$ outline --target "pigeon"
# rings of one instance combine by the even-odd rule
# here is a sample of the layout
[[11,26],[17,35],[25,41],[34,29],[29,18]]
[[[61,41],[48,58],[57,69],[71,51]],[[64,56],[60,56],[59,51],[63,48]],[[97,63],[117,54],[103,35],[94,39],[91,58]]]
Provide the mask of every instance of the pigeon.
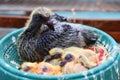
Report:
[[[50,15],[56,19],[56,20],[61,21],[67,21],[67,18],[60,16],[56,14],[52,14],[52,11],[49,9],[45,7],[40,7],[35,9],[34,9],[31,14],[29,19],[26,23],[25,27],[25,31],[24,29],[23,32],[20,33],[17,40],[17,44],[18,54],[20,57],[21,61],[31,61],[29,62],[42,61],[45,55],[46,57],[47,53],[45,51],[45,46],[48,40],[46,42],[46,37],[50,35],[45,34],[47,33],[45,32],[50,32],[54,30],[54,28],[53,27],[49,25],[50,26],[44,25],[47,24],[47,21]],[[42,51],[37,52],[39,51],[36,51],[37,46],[36,45],[36,44],[40,38],[42,39],[39,42],[41,42],[40,46],[41,45],[44,47],[39,49]],[[42,38],[40,37],[42,36]]]
[[49,50],[56,47],[62,48],[66,48],[72,46],[83,48],[91,45],[95,44],[98,38],[98,37],[95,32],[90,29],[88,29],[79,24],[73,23],[68,22],[68,19],[58,15],[59,14],[54,14],[50,9],[43,7],[41,7],[34,10],[33,11],[26,25],[27,26],[25,30],[19,35],[17,44],[18,46],[18,52],[21,59],[21,60],[25,61],[29,61],[33,62],[37,61],[41,61],[43,60],[45,56],[49,55]]

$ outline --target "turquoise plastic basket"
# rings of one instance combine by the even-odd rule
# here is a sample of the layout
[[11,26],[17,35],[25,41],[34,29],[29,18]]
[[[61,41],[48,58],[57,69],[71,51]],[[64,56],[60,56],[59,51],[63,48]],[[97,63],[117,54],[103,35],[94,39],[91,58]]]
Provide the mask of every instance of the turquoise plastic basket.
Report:
[[18,70],[17,68],[21,63],[19,59],[19,57],[17,53],[16,42],[18,35],[25,29],[23,28],[19,29],[5,36],[0,42],[0,80],[120,80],[120,52],[118,46],[118,45],[113,38],[104,32],[98,29],[91,27],[83,25],[83,27],[85,27],[89,28],[93,30],[98,34],[100,35],[99,41],[103,44],[104,44],[108,51],[111,55],[105,63],[101,64],[101,65],[91,69],[90,70],[79,73],[72,74],[68,74],[60,76],[48,75],[40,75],[29,73],[22,71]]

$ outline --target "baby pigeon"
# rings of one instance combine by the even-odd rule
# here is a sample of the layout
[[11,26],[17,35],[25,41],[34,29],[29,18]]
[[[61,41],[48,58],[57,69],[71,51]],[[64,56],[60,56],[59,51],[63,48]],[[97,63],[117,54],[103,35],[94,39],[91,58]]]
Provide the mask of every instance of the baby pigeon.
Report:
[[[25,27],[26,25],[25,29],[18,37],[17,43],[18,53],[22,61],[32,61],[30,62],[38,61],[42,61],[44,58],[44,56],[48,55],[47,52],[48,54],[47,50],[48,52],[50,48],[48,48],[49,43],[50,43],[52,38],[56,37],[57,35],[54,36],[55,31],[54,33],[53,29],[54,30],[53,26],[49,25],[49,26],[46,25],[49,17],[50,16],[54,17],[56,20],[61,21],[67,21],[67,18],[65,18],[56,14],[52,14],[52,11],[49,9],[44,7],[40,7],[38,8],[37,8],[34,10],[32,12],[29,19],[26,24]],[[39,46],[40,47],[37,47],[38,45],[35,44],[40,43]]]
[[56,43],[57,47],[61,47],[63,48],[72,46],[83,47],[89,47],[87,46],[95,44],[96,40],[97,42],[98,36],[95,32],[90,29],[86,28],[83,26],[79,24],[75,23],[65,22],[66,21],[61,22],[52,17],[50,17],[48,22],[49,22],[48,24],[54,27],[55,31],[54,32],[58,34],[55,34],[60,36],[55,41],[53,44],[54,46]]
[[86,47],[90,45],[95,43],[97,41],[98,37],[92,30],[88,29],[85,28],[78,24],[72,23],[67,22],[67,19],[61,16],[55,14],[49,9],[44,7],[40,7],[40,8],[35,9],[32,13],[30,17],[30,19],[27,24],[27,28],[22,32],[18,38],[18,43],[17,41],[18,48],[18,52],[22,60],[29,61],[33,61],[31,62],[37,61],[41,61],[43,60],[45,56],[49,55],[49,50],[56,47],[64,48],[72,46],[81,47]]

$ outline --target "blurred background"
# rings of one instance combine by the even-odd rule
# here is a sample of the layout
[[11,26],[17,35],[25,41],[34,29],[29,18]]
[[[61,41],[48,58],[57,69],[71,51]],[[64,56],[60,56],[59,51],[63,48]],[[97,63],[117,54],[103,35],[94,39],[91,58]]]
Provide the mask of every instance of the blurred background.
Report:
[[[120,0],[0,0],[0,38],[1,38],[10,32],[16,30],[16,29],[24,27],[25,24],[32,10],[38,7],[42,6],[47,7],[51,9],[56,13],[60,14],[61,15],[69,18],[76,23],[79,23],[95,27],[100,29],[111,35],[119,44],[120,42],[120,6]],[[74,20],[75,17],[75,22]]]

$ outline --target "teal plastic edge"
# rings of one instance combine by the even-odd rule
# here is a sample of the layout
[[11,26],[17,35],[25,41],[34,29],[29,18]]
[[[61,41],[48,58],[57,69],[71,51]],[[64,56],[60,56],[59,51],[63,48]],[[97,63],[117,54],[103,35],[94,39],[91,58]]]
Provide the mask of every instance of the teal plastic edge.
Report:
[[[84,77],[83,73],[87,73],[88,78],[91,74],[92,76],[91,71],[95,74],[95,73],[99,72],[99,70],[103,69],[101,70],[107,69],[105,68],[113,64],[114,62],[114,60],[110,61],[106,61],[105,63],[100,65],[100,66],[94,68],[87,71],[82,72],[80,73],[70,74],[59,76],[44,75],[40,75],[28,73],[18,70],[10,66],[9,67],[9,68],[4,65],[8,65],[3,61],[5,60],[0,59],[0,64],[1,66],[0,67],[3,68],[3,69],[8,71],[12,73],[16,76],[19,75],[17,76],[25,77],[29,77],[31,79],[40,79],[38,78],[45,79],[52,79],[50,80],[58,79],[58,77],[65,78],[65,79],[78,78],[79,77],[84,78]],[[89,26],[85,26],[89,28],[90,28],[94,30],[96,30],[103,34],[109,38],[110,38],[110,39],[116,47],[117,45],[117,44],[112,37],[107,34],[104,32],[95,28]],[[2,42],[4,42],[4,40],[16,33],[20,32],[25,29],[23,28],[19,29],[15,31],[14,31],[7,35],[2,39],[1,39],[0,44],[1,46]],[[116,54],[114,57],[115,60],[116,58],[116,57],[120,56],[119,54]],[[28,75],[23,75],[26,74]],[[82,25],[84,26],[86,25]],[[104,65],[105,64],[107,65]]]

